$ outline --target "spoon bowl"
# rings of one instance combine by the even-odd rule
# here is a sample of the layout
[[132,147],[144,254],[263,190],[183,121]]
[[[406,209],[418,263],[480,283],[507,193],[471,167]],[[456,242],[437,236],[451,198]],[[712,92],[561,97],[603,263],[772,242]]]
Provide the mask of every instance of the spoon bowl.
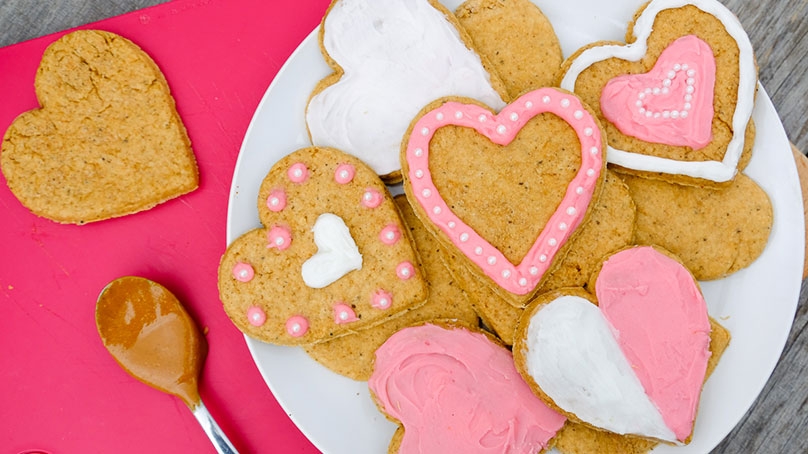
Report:
[[236,454],[235,449],[208,412],[201,400],[198,389],[198,381],[207,351],[207,343],[193,320],[176,297],[162,285],[142,277],[126,276],[112,281],[101,292],[97,300],[95,316],[97,329],[104,345],[119,365],[133,377],[154,388],[180,398],[193,413],[220,454]]

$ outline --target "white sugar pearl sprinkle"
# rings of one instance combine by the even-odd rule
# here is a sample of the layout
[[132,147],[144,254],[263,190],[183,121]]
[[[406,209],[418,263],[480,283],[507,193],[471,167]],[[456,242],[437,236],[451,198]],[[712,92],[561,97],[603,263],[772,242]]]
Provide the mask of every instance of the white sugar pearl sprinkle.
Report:
[[420,148],[416,148],[414,152],[415,156],[420,157],[423,155],[423,150]]
[[525,104],[525,108],[527,109],[531,109],[533,107],[533,103],[531,101],[527,101]]
[[483,248],[479,246],[477,247],[476,247],[474,251],[477,256],[478,254],[478,256],[483,254]]
[[487,259],[487,263],[490,265],[495,265],[497,261],[496,257],[492,256],[489,256]]
[[542,98],[542,102],[546,104],[549,104],[551,102],[551,98],[549,96],[545,96]]
[[[546,262],[547,260],[547,256],[543,254],[541,256],[540,254],[539,260],[542,262]],[[538,270],[537,269],[535,274],[537,274],[538,274]],[[533,275],[532,271],[531,269],[531,275],[532,273]]]
[[577,212],[576,208],[574,207],[568,207],[566,211],[567,214],[571,216],[575,215]]
[[591,177],[595,175],[595,173],[594,169],[588,169],[586,173],[587,175],[587,176]]
[[507,130],[507,128],[503,125],[499,125],[496,130],[500,134],[505,134]]
[[449,223],[448,221],[448,226],[450,229],[454,229],[456,227],[456,223],[454,221],[450,221]]
[[575,118],[579,120],[583,118],[583,112],[580,110],[576,110],[573,115],[574,117]]
[[569,226],[565,223],[563,222],[559,224],[558,228],[563,231],[567,229],[568,227]]
[[482,115],[479,115],[478,120],[481,124],[482,123],[486,122],[487,118],[484,114],[480,114]]
[[584,192],[584,188],[579,186],[579,187],[576,188],[576,192],[578,195],[582,195]]
[[429,128],[425,127],[421,129],[421,134],[424,136],[426,136],[430,133]]
[[512,121],[516,122],[519,118],[519,116],[516,112],[512,112],[509,117],[511,121]]
[[555,238],[551,238],[548,240],[548,244],[551,246],[556,246],[558,243],[556,239]]
[[511,274],[511,271],[506,269],[507,270],[502,270],[501,274],[503,278],[507,279],[510,278]]
[[464,243],[468,241],[469,240],[469,236],[468,233],[462,233],[459,237],[460,241]]
[[444,114],[440,112],[436,114],[436,118],[437,120],[442,121],[444,118]]
[[[532,267],[529,269],[529,273],[534,276],[538,275],[539,273],[539,269],[536,267]],[[547,256],[543,255],[539,258],[541,259],[541,257],[545,257],[545,261]]]
[[561,107],[566,108],[570,106],[570,102],[569,99],[565,98],[563,98],[560,103]]
[[600,150],[596,147],[592,147],[590,150],[590,153],[593,155],[597,155],[599,151]]
[[594,131],[593,130],[592,128],[585,128],[584,132],[585,136],[590,137],[592,136]]
[[423,189],[422,194],[423,197],[428,198],[431,196],[431,190],[427,188],[428,189]]
[[463,117],[463,112],[461,111],[456,111],[455,114],[455,118],[458,119],[462,119]]
[[423,170],[419,169],[415,171],[415,174],[416,178],[421,178],[425,175],[424,174]]
[[442,211],[441,207],[437,206],[434,206],[432,212],[437,215],[441,213]]
[[526,278],[522,277],[523,278],[520,278],[518,282],[520,286],[524,287],[525,286],[526,286],[528,282]]

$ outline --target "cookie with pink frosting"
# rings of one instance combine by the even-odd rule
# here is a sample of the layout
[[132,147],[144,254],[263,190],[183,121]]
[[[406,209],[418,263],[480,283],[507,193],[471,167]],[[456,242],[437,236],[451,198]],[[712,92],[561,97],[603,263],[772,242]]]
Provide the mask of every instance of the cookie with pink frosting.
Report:
[[236,326],[247,335],[266,342],[283,345],[301,345],[322,342],[381,324],[424,302],[428,291],[417,252],[386,187],[374,172],[356,158],[334,149],[317,147],[308,147],[289,154],[274,165],[261,184],[258,200],[258,214],[262,227],[246,232],[229,245],[219,265],[218,280],[219,293],[226,312]]
[[640,9],[628,27],[626,43],[600,42],[586,46],[573,54],[563,65],[559,84],[563,88],[573,91],[592,107],[603,124],[608,138],[608,161],[614,168],[624,172],[692,185],[724,186],[747,164],[754,141],[754,126],[751,118],[757,86],[757,69],[751,43],[737,18],[717,0],[652,0]]
[[603,186],[605,165],[604,142],[599,123],[587,107],[572,93],[555,88],[540,88],[524,94],[499,111],[469,98],[444,98],[427,105],[413,121],[403,140],[401,157],[405,191],[416,214],[447,249],[460,258],[460,263],[513,307],[524,307],[568,253],[570,241],[586,225],[594,202],[598,200]]
[[588,291],[578,288],[561,289],[539,296],[526,310],[520,319],[513,351],[517,368],[538,396],[571,419],[599,430],[673,444],[686,444],[691,436],[701,393],[711,355],[711,321],[699,286],[691,274],[675,257],[659,249],[648,246],[626,248],[608,257],[588,285]]
[[390,419],[402,425],[392,441],[390,453],[480,452],[484,449],[499,452],[534,454],[551,447],[553,438],[565,423],[566,418],[546,405],[535,396],[515,368],[511,353],[494,338],[474,327],[458,324],[435,322],[405,328],[392,335],[376,352],[373,374],[368,383],[371,394],[381,411]]

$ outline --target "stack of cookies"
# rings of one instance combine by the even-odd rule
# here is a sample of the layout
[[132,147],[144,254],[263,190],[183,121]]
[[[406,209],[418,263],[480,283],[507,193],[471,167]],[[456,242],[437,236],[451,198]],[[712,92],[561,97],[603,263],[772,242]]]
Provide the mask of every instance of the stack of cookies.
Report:
[[330,370],[367,383],[380,411],[400,426],[390,443],[389,452],[538,452],[553,447],[564,453],[647,452],[659,443],[682,445],[691,440],[702,387],[729,342],[730,333],[710,317],[698,281],[720,279],[750,265],[764,250],[773,224],[772,206],[766,193],[742,172],[751,156],[755,130],[751,115],[757,87],[757,71],[750,43],[737,19],[716,0],[651,0],[634,15],[624,43],[593,42],[564,59],[551,23],[530,0],[468,0],[453,13],[432,0],[334,0],[324,16],[319,36],[322,52],[333,73],[318,84],[308,101],[305,119],[313,146],[293,151],[273,166],[261,185],[257,206],[262,228],[245,233],[229,246],[219,266],[219,289],[225,310],[239,329],[262,342],[300,347]]

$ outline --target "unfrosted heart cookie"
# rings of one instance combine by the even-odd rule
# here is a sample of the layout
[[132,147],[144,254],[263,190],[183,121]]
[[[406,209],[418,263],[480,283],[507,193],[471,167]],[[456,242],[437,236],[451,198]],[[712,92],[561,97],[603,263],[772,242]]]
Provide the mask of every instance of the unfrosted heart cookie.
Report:
[[598,123],[576,96],[564,91],[552,88],[542,88],[525,94],[496,114],[471,100],[450,98],[436,101],[423,109],[413,122],[402,145],[402,168],[405,177],[404,188],[417,214],[442,242],[460,253],[467,267],[487,282],[514,306],[522,307],[536,291],[547,272],[557,265],[566,252],[568,241],[587,218],[592,200],[599,197],[603,179],[603,142]]
[[738,19],[716,0],[653,0],[642,8],[628,28],[625,45],[608,42],[594,43],[576,52],[564,63],[560,86],[575,92],[591,105],[604,125],[609,144],[608,161],[622,171],[688,184],[717,185],[730,181],[747,162],[753,145],[754,129],[751,117],[757,85],[757,69],[751,44]]
[[321,342],[380,324],[425,301],[427,290],[416,251],[385,186],[374,172],[358,160],[335,149],[312,147],[299,150],[278,161],[265,177],[259,190],[258,213],[264,227],[247,232],[230,244],[220,263],[218,279],[219,291],[226,312],[237,327],[246,334],[266,342],[285,345],[300,345]]
[[514,98],[532,89],[553,85],[563,60],[561,47],[552,25],[536,4],[528,0],[467,0],[455,10],[455,14],[463,28],[468,32],[478,52],[488,60],[505,85],[510,96]]
[[725,188],[683,186],[663,181],[627,175],[623,178],[637,207],[635,240],[637,244],[647,244],[658,245],[675,254],[698,280],[710,280],[723,278],[752,264],[765,250],[773,225],[773,208],[770,198],[758,184],[742,172]]
[[36,214],[58,222],[81,224],[125,215],[148,209],[162,202],[194,190],[198,184],[197,166],[185,128],[177,112],[165,78],[150,57],[137,46],[121,36],[99,30],[80,30],[65,35],[46,49],[37,72],[35,82],[36,94],[41,107],[24,113],[15,119],[4,135],[0,163],[9,187],[20,202]]
[[534,395],[515,369],[511,353],[489,335],[468,326],[429,323],[405,328],[392,335],[377,351],[373,374],[368,383],[371,393],[380,409],[391,419],[401,424],[404,430],[394,440],[399,454],[453,452],[498,452],[534,454],[544,450],[565,422],[565,418],[548,407]]
[[444,96],[468,96],[500,109],[506,92],[500,80],[487,69],[487,65],[472,49],[471,42],[452,14],[435,0],[333,0],[323,19],[320,34],[321,51],[334,73],[320,82],[310,98],[306,113],[306,123],[313,145],[334,147],[360,158],[387,181],[400,181],[399,151],[401,140],[411,120],[425,104]]
[[540,296],[525,312],[520,321],[514,353],[517,366],[537,393],[575,420],[618,434],[627,434],[674,443],[683,443],[690,437],[710,354],[710,322],[705,303],[697,283],[688,270],[675,259],[651,247],[633,247],[617,253],[606,259],[590,285],[594,290],[594,295],[579,289],[563,289]]

